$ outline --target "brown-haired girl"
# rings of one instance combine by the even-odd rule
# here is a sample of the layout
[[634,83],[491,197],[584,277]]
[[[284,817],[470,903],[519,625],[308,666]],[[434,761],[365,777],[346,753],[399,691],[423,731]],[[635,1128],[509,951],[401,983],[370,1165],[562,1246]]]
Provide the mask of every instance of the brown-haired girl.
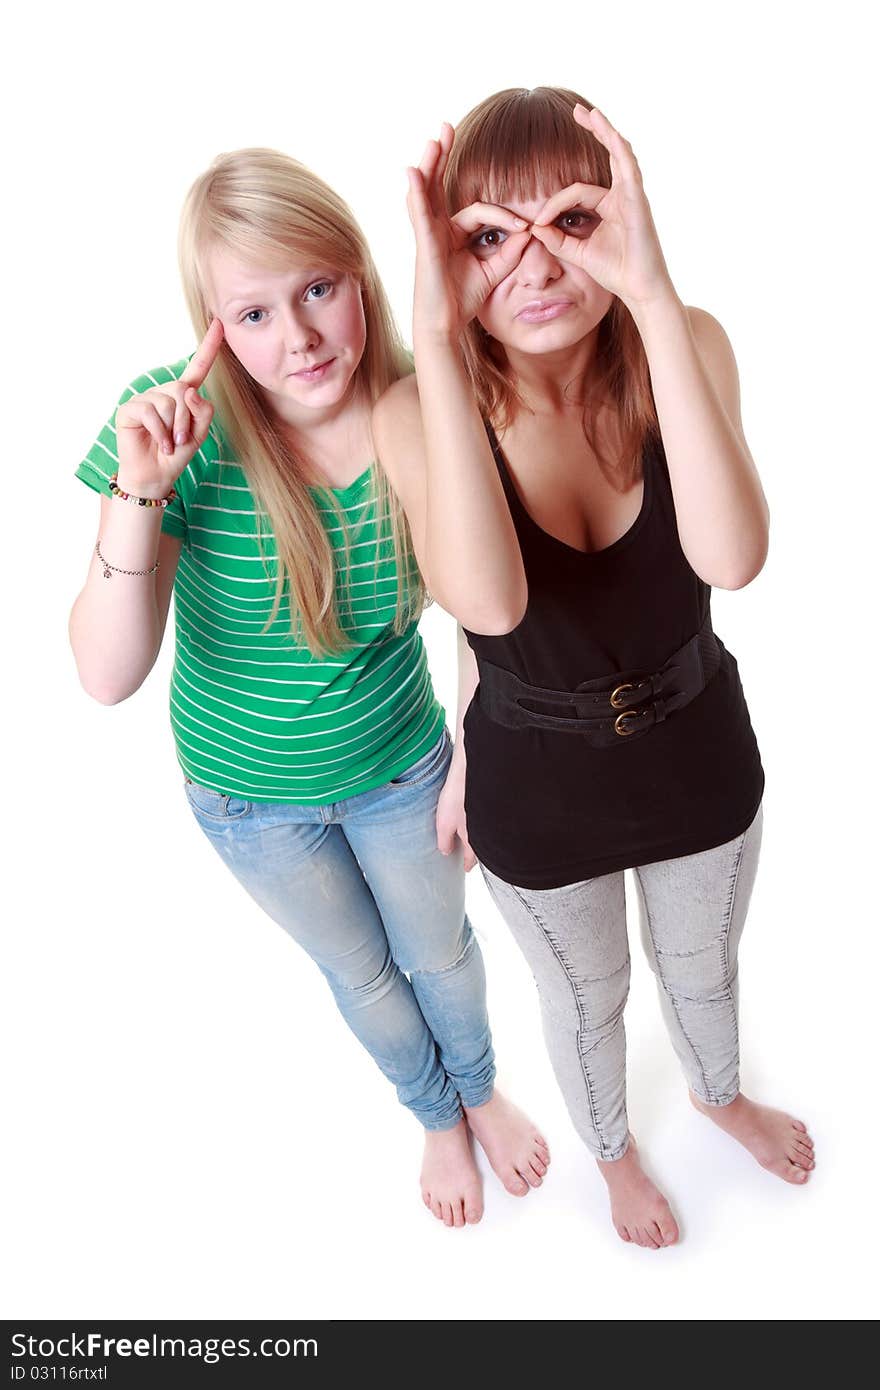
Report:
[[609,1187],[614,1225],[623,1239],[656,1249],[679,1238],[671,1207],[642,1169],[626,1116],[623,1012],[630,978],[622,871],[634,868],[645,944],[693,1103],[787,1182],[804,1183],[813,1165],[813,1145],[801,1120],[747,1099],[738,1088],[737,949],[757,865],[764,776],[735,661],[711,629],[710,587],[741,588],[759,573],[767,551],[768,507],[741,426],[736,364],[723,328],[708,313],[684,307],[671,283],[632,148],[601,113],[571,90],[540,88],[498,92],[428,145],[419,168],[410,170],[409,210],[417,241],[414,340],[417,379],[395,384],[373,412],[379,455],[405,508],[426,585],[463,626],[459,740],[441,801],[440,820],[479,859],[489,889],[527,958],[538,984],[547,1046],[570,1113]]

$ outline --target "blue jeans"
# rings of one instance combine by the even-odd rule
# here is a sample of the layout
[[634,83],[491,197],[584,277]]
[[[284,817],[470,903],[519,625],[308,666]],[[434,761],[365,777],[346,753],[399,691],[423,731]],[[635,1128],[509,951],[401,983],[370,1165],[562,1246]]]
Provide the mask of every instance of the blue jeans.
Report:
[[450,1129],[461,1119],[462,1105],[479,1106],[492,1096],[495,1066],[486,1005],[484,963],[465,911],[461,846],[446,858],[436,847],[435,812],[453,751],[446,729],[436,744],[406,771],[379,788],[323,805],[253,802],[186,782],[186,793],[196,819],[223,860],[254,900],[301,945],[323,972],[347,1024],[397,1090],[398,1097],[427,1129]]

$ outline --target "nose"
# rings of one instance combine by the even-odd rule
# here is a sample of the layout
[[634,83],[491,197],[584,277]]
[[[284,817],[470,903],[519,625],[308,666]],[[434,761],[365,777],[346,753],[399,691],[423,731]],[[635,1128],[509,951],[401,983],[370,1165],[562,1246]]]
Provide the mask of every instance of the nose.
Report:
[[294,312],[288,312],[285,316],[283,327],[283,339],[286,352],[291,355],[304,354],[314,349],[320,340],[320,336],[313,323],[298,317]]
[[540,288],[560,277],[563,268],[559,260],[551,254],[541,241],[532,236],[527,244],[517,267],[517,279],[525,287]]

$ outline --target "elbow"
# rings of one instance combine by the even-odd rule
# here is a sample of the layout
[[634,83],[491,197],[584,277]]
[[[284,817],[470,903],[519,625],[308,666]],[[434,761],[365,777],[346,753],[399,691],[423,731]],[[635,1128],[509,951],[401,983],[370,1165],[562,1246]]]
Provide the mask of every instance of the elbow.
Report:
[[431,589],[434,598],[467,630],[477,635],[490,636],[504,636],[513,631],[523,620],[528,602],[527,586],[524,579],[522,586],[516,592],[491,601],[478,599],[473,593],[459,594],[438,592],[436,588]]
[[120,704],[132,694],[139,687],[126,685],[109,680],[98,672],[87,672],[79,669],[79,678],[81,687],[89,697],[98,703],[107,706]]
[[764,543],[749,552],[745,552],[739,555],[713,578],[709,581],[714,587],[732,591],[743,589],[755,579],[761,572],[767,559],[768,549],[765,538]]

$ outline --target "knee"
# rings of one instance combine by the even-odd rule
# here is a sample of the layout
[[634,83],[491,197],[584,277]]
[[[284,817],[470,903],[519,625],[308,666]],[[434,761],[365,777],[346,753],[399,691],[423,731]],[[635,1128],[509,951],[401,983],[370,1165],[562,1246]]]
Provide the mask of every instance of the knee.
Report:
[[439,937],[426,936],[418,941],[408,942],[397,953],[397,965],[410,976],[450,974],[467,967],[477,949],[476,941],[466,915],[458,930]]
[[389,949],[381,960],[362,963],[358,969],[344,968],[337,966],[322,966],[323,972],[336,998],[354,1008],[363,1007],[380,1002],[393,990],[400,973]]

